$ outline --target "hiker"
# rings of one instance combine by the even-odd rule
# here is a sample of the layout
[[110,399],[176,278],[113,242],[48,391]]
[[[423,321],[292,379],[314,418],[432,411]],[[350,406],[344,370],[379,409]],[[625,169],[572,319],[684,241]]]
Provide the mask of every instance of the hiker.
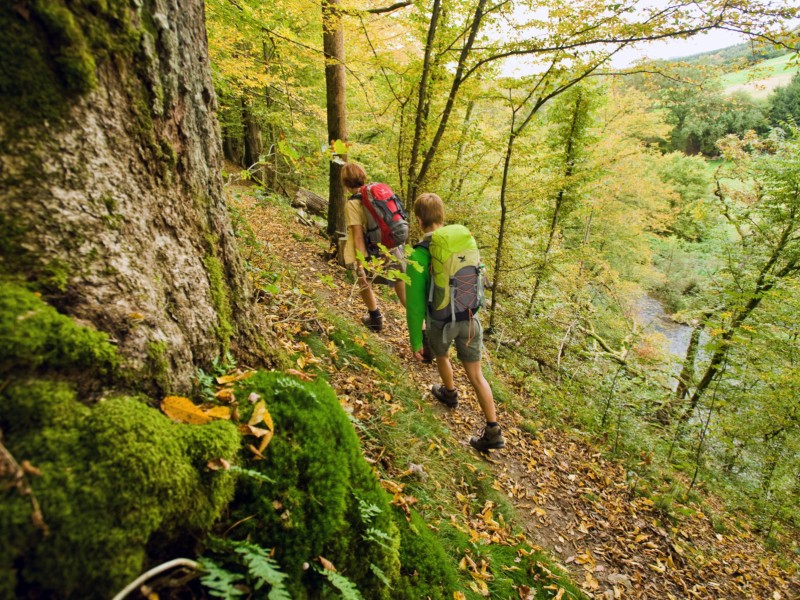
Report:
[[450,346],[455,343],[458,357],[476,394],[486,420],[486,426],[481,435],[471,437],[470,444],[480,452],[504,447],[504,440],[496,416],[496,410],[492,391],[481,370],[482,328],[476,313],[483,302],[483,272],[476,243],[469,231],[462,225],[444,226],[444,206],[440,197],[432,193],[424,193],[417,198],[414,207],[414,214],[424,235],[411,254],[410,261],[414,261],[423,269],[410,268],[407,272],[411,280],[408,290],[407,321],[412,352],[415,359],[423,361],[423,322],[427,320],[427,335],[442,383],[431,386],[431,392],[435,398],[449,408],[457,408],[459,395],[455,387],[452,366],[448,356]]
[[[383,317],[370,283],[367,272],[357,260],[356,250],[360,251],[365,259],[376,257],[383,261],[382,268],[405,271],[404,245],[407,237],[407,225],[399,198],[384,184],[367,184],[367,175],[363,167],[354,163],[347,163],[342,167],[341,178],[344,186],[352,195],[345,205],[345,221],[347,229],[347,239],[344,249],[345,264],[354,269],[358,279],[361,297],[368,311],[368,315],[362,318],[362,323],[371,330],[377,332],[383,328]],[[405,233],[398,233],[397,237],[402,237],[394,247],[384,244],[398,262],[391,262],[381,256],[376,242],[381,240],[381,232],[375,217],[364,206],[373,200],[372,194],[373,186],[379,192],[391,194],[389,200],[395,199],[400,211],[393,213],[405,226]],[[392,285],[401,304],[405,307],[406,303],[405,285],[403,281],[391,281],[382,277],[374,277],[375,283]]]

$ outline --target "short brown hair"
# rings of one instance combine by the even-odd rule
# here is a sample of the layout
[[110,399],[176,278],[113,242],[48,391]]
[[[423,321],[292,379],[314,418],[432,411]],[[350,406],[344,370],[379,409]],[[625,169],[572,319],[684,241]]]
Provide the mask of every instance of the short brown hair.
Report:
[[363,167],[355,163],[346,163],[342,168],[341,175],[341,179],[344,185],[349,188],[352,189],[358,188],[366,184],[367,179],[367,175]]
[[434,193],[423,193],[417,197],[414,206],[414,213],[421,221],[424,228],[439,224],[443,224],[445,216],[443,202],[439,196]]

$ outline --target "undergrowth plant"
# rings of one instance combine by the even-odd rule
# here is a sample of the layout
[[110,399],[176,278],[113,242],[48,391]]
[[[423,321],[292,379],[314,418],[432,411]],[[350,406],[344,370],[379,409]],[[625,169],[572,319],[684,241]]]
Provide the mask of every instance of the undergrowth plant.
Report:
[[204,570],[200,581],[213,597],[232,599],[245,594],[245,589],[258,591],[266,584],[269,588],[267,600],[292,600],[285,584],[286,574],[281,571],[279,566],[266,550],[255,544],[244,542],[237,542],[212,538],[212,546],[216,548],[218,553],[225,552],[226,565],[231,565],[226,568],[209,558],[203,558],[200,562]]

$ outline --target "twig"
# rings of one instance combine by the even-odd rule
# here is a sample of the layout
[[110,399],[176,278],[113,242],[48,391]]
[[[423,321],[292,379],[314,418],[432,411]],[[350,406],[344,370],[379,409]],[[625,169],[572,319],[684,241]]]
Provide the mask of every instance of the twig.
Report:
[[114,596],[113,600],[122,600],[127,597],[130,593],[138,589],[140,586],[153,577],[171,569],[177,567],[186,567],[198,571],[202,569],[201,565],[193,560],[182,558],[178,558],[159,565],[142,574],[127,586],[120,592]]
[[4,478],[8,477],[11,480],[7,486],[0,486],[0,489],[16,488],[21,496],[29,496],[30,498],[32,509],[31,519],[34,526],[41,531],[45,537],[49,536],[50,532],[49,528],[44,520],[40,506],[32,488],[27,479],[27,474],[30,472],[38,473],[38,471],[31,467],[27,461],[23,461],[23,466],[20,465],[2,442],[2,432],[0,429],[0,478]]

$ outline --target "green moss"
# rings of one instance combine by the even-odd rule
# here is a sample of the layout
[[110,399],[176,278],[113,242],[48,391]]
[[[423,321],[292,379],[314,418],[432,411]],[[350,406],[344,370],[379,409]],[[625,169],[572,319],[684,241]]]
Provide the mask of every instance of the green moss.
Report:
[[165,138],[160,141],[160,157],[169,169],[173,169],[177,164],[178,156],[175,150]]
[[60,314],[34,293],[15,283],[7,280],[0,280],[0,361],[0,374],[22,370],[30,370],[45,367],[65,372],[106,376],[116,371],[119,361],[115,348],[109,343],[107,334],[77,325],[72,318]]
[[415,600],[419,598],[442,599],[452,598],[453,591],[459,589],[458,576],[452,560],[446,555],[441,542],[428,527],[426,522],[416,511],[412,511],[410,523],[396,511],[397,521],[401,536],[400,553],[401,568],[400,579],[395,588],[393,598]]
[[274,479],[272,484],[242,478],[233,520],[254,516],[235,529],[235,535],[249,539],[265,548],[275,548],[276,558],[291,580],[290,585],[293,598],[315,597],[323,583],[312,571],[304,571],[303,565],[323,556],[334,563],[339,571],[354,582],[366,598],[391,598],[394,592],[381,581],[381,577],[397,583],[399,575],[399,535],[387,497],[361,454],[358,439],[333,390],[324,382],[305,383],[284,375],[260,373],[244,382],[237,394],[243,398],[255,391],[265,400],[275,424],[275,436],[265,452],[265,459],[246,465]]
[[155,534],[167,538],[208,530],[232,497],[234,482],[230,474],[207,471],[205,464],[215,457],[233,458],[239,446],[239,436],[232,424],[220,421],[203,426],[179,425],[136,398],[112,397],[89,409],[79,401],[73,389],[64,383],[34,380],[11,384],[0,397],[0,427],[7,433],[6,446],[19,461],[30,460],[43,474],[30,480],[50,534],[47,538],[31,524],[31,503],[14,489],[1,493],[0,537],[7,541],[0,552],[0,592],[7,592],[17,579],[17,587],[44,597],[107,598],[142,571],[147,543]]
[[147,352],[153,377],[163,393],[167,394],[170,393],[172,387],[170,374],[171,370],[168,358],[167,347],[164,342],[149,341],[147,344]]
[[232,309],[230,300],[228,287],[225,278],[223,266],[219,259],[209,254],[204,261],[209,278],[212,300],[218,315],[218,333],[221,343],[222,355],[226,354],[230,348],[230,340],[234,330],[231,322],[232,314]]
[[49,0],[39,0],[31,3],[31,7],[35,16],[42,25],[51,45],[51,55],[66,85],[67,90],[80,93],[84,93],[93,89],[98,84],[95,72],[96,66],[94,59],[90,51],[88,40],[76,22],[75,16],[65,5],[60,2]]
[[96,65],[111,53],[130,57],[137,50],[140,32],[131,25],[129,4],[124,0],[77,0],[67,3],[61,0],[35,0],[25,4],[13,5],[7,2],[0,11],[0,27],[4,32],[0,46],[0,105],[7,117],[15,119],[18,124],[32,124],[44,118],[57,120],[63,117],[68,99],[91,91],[97,84]]

